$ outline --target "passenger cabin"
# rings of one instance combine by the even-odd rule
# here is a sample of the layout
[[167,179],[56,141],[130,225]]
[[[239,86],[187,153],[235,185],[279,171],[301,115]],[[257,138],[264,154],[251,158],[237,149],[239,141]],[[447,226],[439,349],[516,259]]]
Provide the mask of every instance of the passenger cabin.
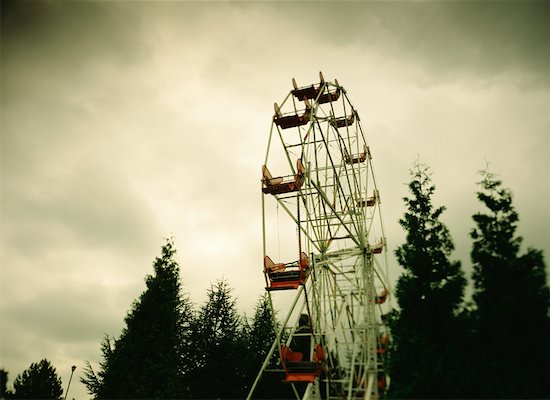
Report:
[[297,164],[296,173],[297,174],[273,178],[266,165],[262,165],[262,189],[263,193],[272,195],[288,193],[300,190],[303,184],[305,175],[305,168],[302,163],[301,159],[297,159]]
[[341,89],[339,87],[334,90],[330,91],[326,93],[321,94],[318,98],[317,101],[319,104],[323,104],[334,101],[338,100],[340,96]]
[[300,126],[304,125],[308,123],[310,119],[311,109],[309,102],[305,98],[305,103],[306,107],[302,114],[296,114],[292,113],[282,114],[280,108],[277,103],[274,103],[275,114],[273,120],[277,126],[278,126],[282,129],[286,129]]
[[[379,395],[381,391],[383,392],[386,388],[387,384],[386,380],[386,376],[383,372],[379,372],[378,375],[377,384],[379,392]],[[381,394],[380,397],[382,397]]]
[[373,196],[365,198],[367,199],[362,198],[357,200],[357,206],[359,207],[363,207],[368,206],[366,207],[371,207],[375,205],[377,201],[377,197],[375,192],[373,195]]
[[384,289],[380,294],[375,297],[375,304],[381,304],[385,303],[386,299],[387,299],[388,291],[385,287]]
[[355,119],[355,112],[351,113],[353,114],[347,116],[336,118],[332,118],[330,121],[331,125],[336,129],[348,126],[350,126],[354,123]]
[[381,254],[384,247],[384,242],[382,238],[381,241],[375,245],[370,247],[370,252],[374,254]]
[[293,352],[288,346],[282,346],[281,351],[281,358],[283,367],[285,371],[285,383],[306,382],[313,383],[316,377],[320,376],[324,369],[325,354],[321,344],[316,344],[314,348],[313,361],[303,360],[303,354],[300,352]]
[[365,151],[363,153],[357,154],[350,156],[345,146],[343,147],[344,151],[344,159],[347,164],[350,164],[361,163],[365,161],[367,157],[368,150],[366,146],[364,147]]
[[282,290],[297,289],[300,285],[304,285],[310,271],[310,264],[309,259],[303,251],[300,255],[300,260],[292,263],[274,263],[268,255],[264,256],[264,271],[267,275],[269,281],[269,285],[266,289],[269,291],[274,290]]
[[[320,83],[316,85],[305,86],[303,87],[298,87],[295,78],[292,79],[293,88],[292,93],[295,97],[301,100],[305,98],[307,99],[314,100],[316,99],[319,104],[329,103],[327,102],[336,101],[340,97],[341,89],[336,80],[335,80],[337,88],[333,89],[329,89],[325,85],[325,81],[323,76],[321,72],[319,73],[320,79]],[[325,87],[327,91],[325,93]]]
[[[371,390],[371,394],[370,399],[381,399],[386,388],[386,376],[383,371],[379,370],[377,374],[377,379],[378,397],[375,396],[374,390]],[[358,383],[361,388],[362,389],[358,389],[357,394],[354,398],[367,398],[365,391],[365,384],[367,380],[360,378]]]
[[377,350],[376,350],[378,354],[385,354],[389,345],[389,338],[386,334],[382,335],[380,339],[377,343]]

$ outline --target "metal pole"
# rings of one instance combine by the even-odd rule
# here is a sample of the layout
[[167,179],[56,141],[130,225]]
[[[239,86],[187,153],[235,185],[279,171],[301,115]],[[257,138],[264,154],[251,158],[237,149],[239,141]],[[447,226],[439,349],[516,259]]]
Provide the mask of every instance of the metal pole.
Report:
[[[276,337],[268,354],[260,370],[246,399],[248,400],[251,399],[255,389],[262,375],[275,351],[278,346],[280,352],[280,339],[283,332],[291,316],[293,311],[297,304],[303,290],[304,290],[304,286],[300,286],[297,294],[293,302],[289,312],[281,327],[280,331],[276,329]],[[273,303],[270,294],[269,297],[270,307],[272,311],[272,317],[275,318]],[[274,327],[276,328],[275,320],[274,322]]]
[[65,400],[67,399],[67,397],[69,390],[73,374],[76,368],[77,367],[73,365],[71,368],[71,373],[70,377],[66,391],[64,399]]

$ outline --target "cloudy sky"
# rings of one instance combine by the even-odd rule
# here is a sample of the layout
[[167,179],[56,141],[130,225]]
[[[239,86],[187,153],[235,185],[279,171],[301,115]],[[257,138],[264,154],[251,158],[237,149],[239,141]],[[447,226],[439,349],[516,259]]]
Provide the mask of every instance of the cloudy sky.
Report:
[[[508,2],[87,2],[1,2],[1,189],[0,366],[10,372],[10,382],[31,363],[46,357],[54,363],[66,386],[72,364],[80,374],[84,360],[100,361],[99,343],[104,332],[118,337],[132,302],[144,289],[144,279],[166,236],[175,236],[184,289],[198,306],[211,282],[225,277],[235,290],[241,311],[250,313],[263,288],[261,234],[260,169],[264,158],[274,102],[281,102],[291,89],[292,76],[302,85],[316,82],[320,69],[327,80],[339,79],[359,113],[373,154],[390,253],[405,239],[397,221],[402,215],[409,166],[417,158],[431,166],[436,189],[435,204],[448,206],[443,218],[451,231],[457,248],[454,254],[469,274],[471,215],[481,208],[475,198],[477,172],[487,164],[513,192],[525,244],[550,252],[550,76],[550,35],[547,19],[550,14],[548,3]],[[70,397],[87,398],[83,385],[73,379]],[[392,255],[389,259],[393,281],[401,272]]]

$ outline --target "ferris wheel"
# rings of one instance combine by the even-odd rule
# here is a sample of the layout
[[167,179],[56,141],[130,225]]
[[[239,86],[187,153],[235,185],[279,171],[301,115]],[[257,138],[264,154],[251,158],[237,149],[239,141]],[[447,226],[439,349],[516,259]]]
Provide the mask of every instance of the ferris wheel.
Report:
[[383,318],[390,310],[390,287],[387,274],[386,243],[381,216],[381,200],[374,173],[371,152],[366,140],[359,113],[349,100],[346,90],[336,81],[326,81],[320,72],[318,84],[300,87],[293,78],[293,87],[281,103],[275,105],[264,164],[262,168],[262,226],[265,285],[273,313],[278,303],[279,316],[283,312],[282,327],[274,320],[277,336],[248,396],[252,399],[256,385],[272,364],[273,357],[278,358],[278,366],[284,374],[281,385],[289,385],[297,399],[378,399],[388,386],[384,358],[389,336]]

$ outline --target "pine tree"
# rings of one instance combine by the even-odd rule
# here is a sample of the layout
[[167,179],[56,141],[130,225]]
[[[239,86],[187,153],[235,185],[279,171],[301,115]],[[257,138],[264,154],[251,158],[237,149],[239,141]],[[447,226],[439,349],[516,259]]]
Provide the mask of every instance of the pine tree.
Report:
[[12,398],[12,392],[7,387],[8,376],[8,372],[4,369],[0,369],[0,399],[7,399]]
[[392,343],[390,350],[390,364],[391,386],[389,396],[393,398],[445,398],[461,396],[458,371],[460,338],[458,334],[462,329],[457,316],[462,300],[465,284],[465,280],[458,261],[450,261],[449,257],[454,247],[448,229],[439,219],[445,207],[433,208],[432,199],[435,189],[427,166],[416,163],[410,173],[412,178],[408,186],[412,196],[403,198],[408,210],[399,223],[407,231],[406,242],[396,249],[397,260],[404,270],[397,283],[396,295],[401,310],[394,313],[391,319]]
[[114,338],[111,338],[107,335],[105,335],[100,346],[103,359],[100,363],[100,367],[97,374],[93,369],[89,361],[85,361],[84,376],[79,379],[86,387],[89,394],[93,396],[93,398],[98,398],[102,389],[105,374],[109,369],[108,364],[111,359],[114,345]]
[[61,379],[58,377],[55,369],[46,358],[37,363],[32,363],[28,369],[21,374],[17,376],[14,382],[14,392],[12,398],[19,399],[61,399],[63,392]]
[[273,323],[274,319],[267,294],[260,297],[255,307],[254,314],[251,325],[249,327],[246,332],[247,340],[247,348],[250,355],[249,361],[257,372],[267,356],[272,344],[275,340],[276,334]]
[[90,367],[83,381],[97,398],[182,398],[188,396],[188,376],[191,368],[189,354],[189,343],[191,320],[191,312],[189,301],[182,297],[179,276],[179,267],[175,259],[176,251],[171,240],[167,240],[166,244],[162,247],[162,254],[153,262],[154,274],[145,278],[147,288],[133,306],[125,319],[126,325],[119,339],[114,342],[114,349],[108,339],[102,343],[104,361],[101,365],[101,370],[96,376]]
[[241,319],[236,310],[236,301],[228,284],[225,280],[220,280],[209,289],[207,301],[200,310],[196,319],[193,336],[195,369],[192,373],[192,397],[200,399],[213,399],[242,398],[246,397],[244,380],[245,374],[245,359],[250,356],[246,351],[241,328]]
[[549,315],[550,293],[546,283],[545,263],[541,251],[530,248],[521,256],[520,251],[522,237],[515,235],[519,218],[512,204],[512,195],[492,173],[483,170],[478,198],[487,209],[486,213],[478,213],[473,216],[476,226],[471,233],[473,240],[472,252],[475,308],[474,312],[475,358],[479,366],[472,382],[477,397],[498,398],[547,398],[550,394],[550,381],[547,375],[550,368],[550,320]]

